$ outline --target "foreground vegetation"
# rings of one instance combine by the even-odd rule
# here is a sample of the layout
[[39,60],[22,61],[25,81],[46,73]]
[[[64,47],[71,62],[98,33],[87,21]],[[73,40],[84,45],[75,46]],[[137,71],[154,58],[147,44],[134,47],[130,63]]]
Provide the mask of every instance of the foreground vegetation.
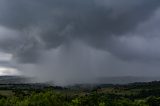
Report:
[[12,87],[11,89],[3,87],[3,90],[0,90],[0,95],[1,93],[0,100],[0,106],[160,106],[160,82],[152,82],[150,83],[138,83],[126,85],[103,85],[97,86],[90,88],[85,89],[80,87],[71,87],[67,88],[55,87],[47,87],[38,89],[30,88],[29,86],[29,89],[22,86],[22,85],[19,85],[18,89],[16,84],[16,88]]

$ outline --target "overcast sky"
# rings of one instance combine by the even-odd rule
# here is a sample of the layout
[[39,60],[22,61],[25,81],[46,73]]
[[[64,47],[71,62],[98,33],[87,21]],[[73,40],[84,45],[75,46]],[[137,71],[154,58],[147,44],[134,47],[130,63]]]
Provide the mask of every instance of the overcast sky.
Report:
[[53,80],[57,83],[66,83],[89,82],[94,82],[97,77],[114,76],[160,76],[160,0],[0,0],[0,74],[3,75],[20,74],[34,76],[38,77],[41,80]]

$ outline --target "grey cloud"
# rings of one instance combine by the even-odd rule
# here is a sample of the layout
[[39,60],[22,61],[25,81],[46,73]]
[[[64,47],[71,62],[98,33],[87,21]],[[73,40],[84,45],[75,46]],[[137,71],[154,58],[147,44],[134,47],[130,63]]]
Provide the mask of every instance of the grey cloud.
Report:
[[40,77],[46,76],[44,79],[53,79],[59,83],[66,82],[72,83],[73,81],[78,82],[93,81],[96,76],[109,75],[124,75],[137,74],[139,71],[142,76],[145,71],[150,74],[150,70],[154,70],[154,76],[159,69],[160,57],[159,42],[160,38],[159,34],[160,10],[160,0],[13,0],[15,1],[7,0],[0,0],[0,51],[14,55],[11,61],[12,64],[1,62],[0,63],[5,66],[13,66],[26,73]]
[[[18,30],[22,34],[17,38],[13,39],[10,41],[8,40],[9,43],[4,42],[0,43],[7,48],[16,48],[11,46],[15,45],[19,50],[17,50],[17,54],[14,56],[17,56],[26,62],[30,60],[36,60],[36,56],[40,53],[41,49],[49,49],[58,47],[60,45],[66,44],[72,40],[69,39],[80,39],[84,41],[88,44],[94,47],[104,49],[112,47],[113,44],[106,45],[107,39],[109,39],[111,35],[117,36],[122,35],[134,30],[138,25],[151,17],[154,12],[160,5],[160,0],[140,0],[132,1],[128,2],[128,0],[112,1],[108,0],[104,1],[90,0],[85,1],[85,0],[78,1],[78,0],[47,0],[28,0],[30,1],[22,0],[18,0],[12,1],[6,0],[2,0],[0,10],[0,25],[13,29]],[[29,35],[22,32],[26,30],[31,32],[33,31],[28,30],[31,28],[37,28],[42,31],[38,35],[43,43],[43,48],[41,42],[37,42],[37,39],[33,37],[27,41]],[[103,3],[105,5],[99,5]],[[27,44],[23,44],[24,41]],[[17,39],[19,41],[17,44]]]

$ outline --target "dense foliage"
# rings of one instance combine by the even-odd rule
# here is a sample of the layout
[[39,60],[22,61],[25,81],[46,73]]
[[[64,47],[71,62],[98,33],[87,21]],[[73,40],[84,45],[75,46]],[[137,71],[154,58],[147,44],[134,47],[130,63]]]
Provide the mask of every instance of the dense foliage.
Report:
[[8,97],[1,97],[0,102],[0,106],[159,106],[160,104],[160,97],[157,97],[153,96],[143,99],[136,99],[132,100],[128,98],[122,97],[117,97],[117,96],[112,94],[108,95],[109,94],[104,94],[93,92],[89,94],[81,95],[69,95],[61,92],[57,92],[49,90],[44,92],[44,91],[39,93],[33,92],[29,95],[24,95],[20,93],[19,95]]
[[[100,87],[100,86],[90,90],[79,88],[80,89],[70,88],[68,89],[59,87],[38,89],[33,89],[29,88],[25,89],[21,86],[19,89],[17,84],[16,88],[13,87],[9,90],[10,86],[9,88],[4,90],[0,90],[0,106],[160,106],[160,86],[156,83],[157,84],[150,83],[147,85],[143,83],[144,84],[136,84],[121,86],[122,85],[111,86],[105,87],[107,86]],[[23,89],[20,89],[22,87]]]
[[81,97],[69,98],[66,96],[62,94],[57,93],[49,91],[46,92],[42,93],[33,93],[32,95],[23,97],[17,97],[15,96],[7,98],[2,98],[0,101],[0,106],[103,106],[108,105],[112,106],[116,105],[120,106],[127,105],[129,106],[130,105],[136,104],[127,99],[111,100],[106,97],[102,95],[102,96],[96,94],[92,94],[87,96]]

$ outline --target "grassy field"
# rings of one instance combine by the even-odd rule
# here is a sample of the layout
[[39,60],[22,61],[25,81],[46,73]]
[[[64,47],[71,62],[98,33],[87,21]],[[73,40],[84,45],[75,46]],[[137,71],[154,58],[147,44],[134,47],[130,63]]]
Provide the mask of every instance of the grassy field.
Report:
[[0,90],[0,95],[8,97],[10,96],[14,96],[14,92],[11,90]]

